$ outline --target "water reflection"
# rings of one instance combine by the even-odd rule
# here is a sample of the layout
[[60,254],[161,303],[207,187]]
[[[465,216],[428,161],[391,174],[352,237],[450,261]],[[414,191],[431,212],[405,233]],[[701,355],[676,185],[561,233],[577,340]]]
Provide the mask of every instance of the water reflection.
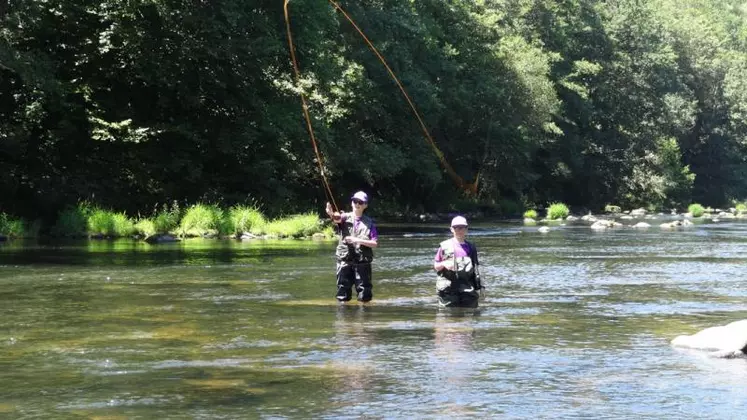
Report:
[[333,399],[334,408],[345,408],[349,406],[363,406],[374,403],[378,396],[373,392],[377,362],[369,350],[375,343],[374,330],[367,328],[367,324],[372,320],[371,306],[363,304],[338,304],[334,326],[334,342],[339,348],[331,362],[338,376],[339,384],[336,395]]

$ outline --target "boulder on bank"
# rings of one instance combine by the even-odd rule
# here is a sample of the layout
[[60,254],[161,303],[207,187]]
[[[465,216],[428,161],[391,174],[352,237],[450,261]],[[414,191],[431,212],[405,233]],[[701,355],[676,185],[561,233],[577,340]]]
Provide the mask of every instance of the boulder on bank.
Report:
[[165,243],[179,242],[179,239],[173,235],[169,234],[155,234],[157,235],[152,235],[145,238],[145,242],[152,244]]

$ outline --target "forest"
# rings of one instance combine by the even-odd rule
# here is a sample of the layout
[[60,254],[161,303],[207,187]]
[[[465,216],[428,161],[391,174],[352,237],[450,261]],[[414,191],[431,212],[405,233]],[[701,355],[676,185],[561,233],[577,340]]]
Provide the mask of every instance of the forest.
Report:
[[[0,213],[52,222],[63,209],[83,201],[131,215],[149,214],[169,204],[256,205],[271,216],[318,209],[328,201],[298,95],[305,94],[323,166],[336,201],[343,207],[354,190],[370,193],[373,213],[455,211],[471,206],[507,216],[562,201],[572,208],[597,211],[610,203],[624,208],[683,209],[693,202],[724,207],[747,198],[747,2],[741,0],[343,0],[338,3],[378,49],[414,102],[439,151],[435,153],[403,95],[380,61],[331,0],[291,0],[287,6],[301,79],[294,79],[282,0],[0,0]],[[445,172],[439,154],[465,182],[478,183],[475,191],[465,191]]]

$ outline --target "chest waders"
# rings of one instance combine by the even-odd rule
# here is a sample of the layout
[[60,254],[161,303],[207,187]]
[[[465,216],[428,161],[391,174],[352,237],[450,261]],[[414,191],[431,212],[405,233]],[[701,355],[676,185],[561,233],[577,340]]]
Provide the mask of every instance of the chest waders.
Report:
[[343,242],[346,235],[370,241],[373,221],[370,217],[364,215],[356,222],[354,213],[346,213],[345,220],[338,225],[340,237],[336,250],[336,261],[337,292],[336,297],[339,301],[349,301],[352,297],[352,287],[355,286],[358,300],[364,302],[370,301],[372,297],[372,286],[371,279],[372,275],[371,264],[373,257],[373,251],[370,247],[357,244],[350,244]]
[[443,261],[451,261],[453,265],[453,270],[442,270],[438,272],[438,277],[436,285],[438,293],[439,303],[442,306],[455,307],[477,307],[479,295],[480,284],[477,265],[476,250],[469,242],[465,242],[469,245],[469,255],[464,257],[456,257],[456,248],[460,244],[454,239],[451,239],[441,242],[440,246],[442,250]]

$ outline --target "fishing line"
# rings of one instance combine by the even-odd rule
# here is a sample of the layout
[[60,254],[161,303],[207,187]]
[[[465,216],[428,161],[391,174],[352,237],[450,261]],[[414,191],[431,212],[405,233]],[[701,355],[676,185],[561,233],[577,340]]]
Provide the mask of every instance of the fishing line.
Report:
[[[383,56],[355,22],[339,4],[332,0],[327,1],[344,16],[362,38],[386,69],[388,73],[394,81],[410,107],[418,122],[430,146],[444,168],[457,186],[467,194],[476,195],[478,185],[479,175],[473,183],[467,183],[463,178],[459,176],[446,159],[443,153],[437,146],[414,103],[411,99],[406,90]],[[314,135],[305,95],[301,91],[300,95],[302,102],[304,116],[306,120],[307,126],[317,158],[325,187],[327,192],[331,198],[331,190],[324,171]],[[290,0],[284,0],[284,11],[291,58],[297,83],[300,81],[300,71],[295,55],[295,49],[292,38],[289,18],[288,5]]]
[[[303,113],[316,157],[326,194],[336,212],[340,211],[335,200],[325,172],[322,157],[319,151],[312,126],[311,119],[309,114],[307,101],[305,95],[302,90],[299,90],[302,104]],[[284,5],[284,12],[291,59],[297,85],[300,85],[300,72],[295,53],[295,47],[293,42],[289,19],[288,4],[290,0],[285,0]]]

